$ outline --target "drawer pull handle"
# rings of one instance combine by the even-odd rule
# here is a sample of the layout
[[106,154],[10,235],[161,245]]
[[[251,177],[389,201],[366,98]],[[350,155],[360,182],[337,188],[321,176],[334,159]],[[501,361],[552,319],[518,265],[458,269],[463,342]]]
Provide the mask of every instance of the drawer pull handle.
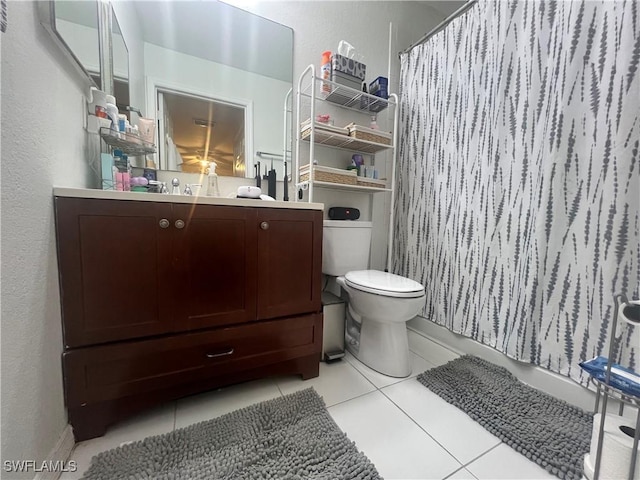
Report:
[[265,221],[260,223],[260,228],[263,230],[267,230],[269,227],[269,223]]
[[209,358],[215,358],[232,355],[234,352],[234,348],[231,348],[226,351],[218,353],[206,353],[206,357]]
[[185,224],[184,221],[179,219],[180,220],[176,220],[175,225],[175,226],[177,229],[181,229],[184,228]]
[[170,223],[166,218],[165,220],[164,218],[159,221],[159,226],[164,229],[168,228],[170,224]]

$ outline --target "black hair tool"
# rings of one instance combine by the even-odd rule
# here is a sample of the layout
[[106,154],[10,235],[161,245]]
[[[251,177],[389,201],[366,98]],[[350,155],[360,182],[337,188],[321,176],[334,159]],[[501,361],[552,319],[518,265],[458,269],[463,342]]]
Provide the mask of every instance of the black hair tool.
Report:
[[271,160],[271,168],[268,174],[268,179],[267,177],[268,185],[268,195],[273,198],[276,199],[276,172],[274,168],[273,167],[273,157]]
[[283,190],[283,201],[289,201],[288,188],[288,177],[287,166],[286,153],[285,151],[284,162],[284,169]]
[[256,177],[255,175],[256,183],[256,187],[261,187],[260,165],[260,161],[257,161],[257,163],[254,167],[256,171]]

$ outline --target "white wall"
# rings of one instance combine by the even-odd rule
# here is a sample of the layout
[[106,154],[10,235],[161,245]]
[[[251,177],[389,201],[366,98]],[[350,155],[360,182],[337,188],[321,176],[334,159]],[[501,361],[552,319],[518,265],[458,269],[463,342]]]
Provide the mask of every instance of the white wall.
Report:
[[[371,82],[378,76],[387,76],[389,61],[389,22],[393,23],[394,28],[392,37],[391,60],[390,92],[398,92],[399,62],[398,52],[406,48],[443,20],[444,15],[431,8],[426,2],[382,1],[269,1],[265,2],[238,2],[247,10],[293,28],[294,32],[294,87],[303,70],[312,63],[319,67],[322,52],[326,50],[336,51],[340,40],[348,40],[364,57],[364,62],[367,66],[367,82]],[[381,269],[385,267],[390,195],[379,193],[373,196],[373,218],[374,226],[372,243],[371,268]],[[317,189],[314,195],[314,201],[324,203],[327,208],[331,206],[354,206],[361,209],[364,217],[369,215],[369,197],[364,195]],[[387,178],[391,178],[390,160],[384,166]],[[332,161],[316,154],[320,163]],[[335,156],[335,149],[324,155]],[[377,157],[376,166],[380,165]]]
[[1,76],[2,80],[1,131],[1,282],[2,460],[44,459],[56,443],[67,423],[63,400],[61,365],[62,339],[52,191],[52,186],[87,187],[95,183],[85,158],[89,143],[83,130],[84,109],[82,96],[89,85],[54,44],[37,17],[34,2],[10,2],[8,30],[1,37]]

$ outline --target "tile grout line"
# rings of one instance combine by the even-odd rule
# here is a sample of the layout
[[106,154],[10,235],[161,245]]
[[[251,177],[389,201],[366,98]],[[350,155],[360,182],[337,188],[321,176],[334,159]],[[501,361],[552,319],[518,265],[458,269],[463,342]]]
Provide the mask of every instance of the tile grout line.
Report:
[[[357,368],[348,360],[347,361],[346,357],[347,356],[343,357],[345,362],[351,367],[376,389],[379,390],[379,388]],[[357,361],[356,357],[353,358]],[[356,398],[358,397],[353,397]]]
[[[463,465],[463,468],[465,468],[489,453],[497,448],[505,442],[500,441],[500,442],[487,450]],[[473,474],[471,471],[470,474],[471,472],[473,476]]]
[[410,327],[407,327],[407,330],[412,332],[420,337],[429,341],[458,356],[464,355],[465,353],[461,351],[454,350],[449,346],[448,346],[420,331]]
[[409,351],[412,353],[413,353],[422,359],[426,362],[435,367],[432,362],[427,359],[426,358],[410,348],[409,347]]
[[328,409],[338,405],[357,399],[375,392],[375,390],[372,391],[368,392],[367,392],[360,394],[359,394],[354,397],[347,399],[341,401],[326,407],[328,411]]
[[[402,377],[391,377],[387,375],[387,377],[395,379],[392,383],[385,385],[379,387],[372,381],[353,364],[349,361],[345,359],[346,362],[350,365],[368,381],[378,390],[392,386],[404,381],[417,377],[420,374],[414,375],[410,374],[409,376],[401,378]],[[429,361],[425,359],[418,354],[410,350],[410,352],[414,354],[419,357],[431,366],[431,368],[437,367]],[[382,375],[386,375],[379,372],[376,372]],[[354,357],[355,360],[359,362],[359,360]],[[361,364],[368,368],[365,364]],[[419,373],[424,373],[423,371]],[[371,369],[372,370],[375,372],[375,370]]]
[[477,477],[475,477],[475,475],[468,470],[466,470],[465,466],[461,466],[461,467],[442,479],[442,480],[446,480],[451,478],[451,477],[457,473],[462,471],[463,470],[467,471],[474,479],[477,479]]
[[272,380],[279,392],[281,397],[285,396],[280,387],[277,380],[274,377]]
[[[375,390],[357,395],[354,397],[347,399],[341,401],[326,407],[327,409],[347,402],[364,396],[374,392],[375,391],[380,391],[384,396],[384,392],[382,392],[382,388],[386,388],[393,385],[397,384],[415,377],[408,377],[403,379],[399,379],[397,382],[381,387],[379,387],[370,380],[358,369],[350,362],[344,357],[344,361],[364,378],[368,382],[375,388]],[[357,361],[357,359],[353,358]]]
[[[416,335],[439,346],[455,355],[462,356],[463,353],[452,349],[448,346],[441,343],[422,333],[416,330],[407,328]],[[504,443],[500,438],[500,442],[495,445],[482,453],[461,466],[460,468],[451,474],[446,478],[450,477],[457,472],[463,469],[467,469],[468,466],[482,457],[486,455]],[[414,353],[422,358],[429,363],[433,363],[427,359],[423,357],[418,353],[410,349]],[[466,470],[475,478],[477,478],[470,470]],[[403,411],[403,413],[411,418],[407,413]],[[393,403],[393,401],[388,396],[387,398]],[[434,368],[438,366],[435,364]],[[422,429],[427,433],[426,430]],[[402,410],[399,406],[398,408]]]
[[[460,469],[466,466],[451,452],[435,438],[424,428],[412,417],[404,410],[389,397],[385,392],[381,391],[382,394],[397,408],[406,416],[426,434],[438,445],[450,455],[454,460],[460,464]],[[456,472],[454,471],[452,474]]]
[[[450,346],[445,345],[421,332],[420,332],[409,327],[407,327],[407,331],[413,333],[421,339],[430,342],[448,352],[458,357],[462,356],[466,353],[453,350]],[[418,353],[414,351],[409,347],[410,351],[411,351],[422,358],[427,362],[431,364],[435,367],[443,365],[452,360],[448,359],[443,363],[439,364],[435,364],[430,360],[426,358]]]

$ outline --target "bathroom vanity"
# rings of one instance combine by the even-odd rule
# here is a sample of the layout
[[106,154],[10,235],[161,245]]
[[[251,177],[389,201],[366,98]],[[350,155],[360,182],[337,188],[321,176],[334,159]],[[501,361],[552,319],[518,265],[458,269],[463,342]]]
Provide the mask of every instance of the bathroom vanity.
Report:
[[140,409],[213,388],[276,374],[300,374],[304,380],[318,375],[322,338],[321,288],[322,204],[314,204],[73,189],[54,189],[64,342],[63,369],[66,405],[77,441],[102,435],[109,424]]

